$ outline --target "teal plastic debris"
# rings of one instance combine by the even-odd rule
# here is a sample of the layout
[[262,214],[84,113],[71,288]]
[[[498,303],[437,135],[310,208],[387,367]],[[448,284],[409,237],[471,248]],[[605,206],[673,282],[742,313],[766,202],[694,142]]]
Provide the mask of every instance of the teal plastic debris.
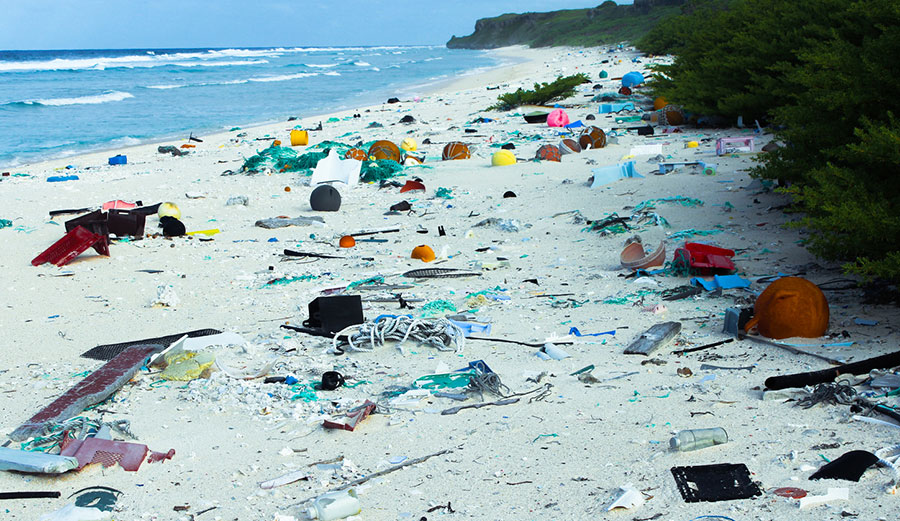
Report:
[[643,201],[636,206],[634,211],[637,212],[642,210],[655,208],[657,203],[677,203],[686,207],[701,206],[705,203],[702,200],[678,195],[680,196],[674,196],[661,198],[651,199]]

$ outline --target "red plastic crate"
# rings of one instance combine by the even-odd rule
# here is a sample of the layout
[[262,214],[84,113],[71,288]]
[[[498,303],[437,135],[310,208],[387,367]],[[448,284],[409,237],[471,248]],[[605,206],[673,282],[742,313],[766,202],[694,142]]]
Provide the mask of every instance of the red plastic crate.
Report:
[[105,239],[102,235],[94,233],[81,226],[77,226],[52,245],[46,250],[33,259],[31,263],[34,267],[48,262],[61,267],[68,263],[99,241],[103,241],[105,245]]

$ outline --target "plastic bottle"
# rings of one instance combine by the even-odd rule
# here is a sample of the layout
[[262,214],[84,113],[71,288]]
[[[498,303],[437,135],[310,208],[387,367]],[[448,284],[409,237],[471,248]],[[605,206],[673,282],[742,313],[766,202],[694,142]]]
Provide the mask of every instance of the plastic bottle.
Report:
[[327,493],[315,499],[307,511],[307,516],[311,519],[317,519],[321,521],[332,521],[345,518],[349,516],[359,514],[362,509],[355,490],[356,489],[350,489]]
[[726,431],[722,428],[695,429],[680,431],[670,439],[670,449],[674,451],[686,452],[726,443],[728,442],[728,437]]

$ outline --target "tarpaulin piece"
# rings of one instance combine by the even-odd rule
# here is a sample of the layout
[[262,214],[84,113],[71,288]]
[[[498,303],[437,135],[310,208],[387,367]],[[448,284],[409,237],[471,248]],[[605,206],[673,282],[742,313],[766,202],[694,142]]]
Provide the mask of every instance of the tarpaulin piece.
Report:
[[43,433],[45,428],[54,423],[60,423],[79,414],[86,407],[101,402],[113,394],[133,377],[151,354],[164,349],[160,344],[137,345],[129,348],[86,377],[11,433],[8,437],[15,441],[23,441]]

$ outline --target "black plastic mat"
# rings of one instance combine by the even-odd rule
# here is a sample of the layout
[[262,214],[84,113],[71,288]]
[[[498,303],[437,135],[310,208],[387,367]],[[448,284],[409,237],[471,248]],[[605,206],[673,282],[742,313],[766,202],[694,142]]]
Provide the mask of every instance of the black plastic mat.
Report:
[[714,464],[714,465],[674,467],[671,470],[679,490],[685,502],[714,502],[719,501],[751,498],[762,494],[757,484],[752,481],[748,468],[743,464]]
[[185,335],[191,338],[213,335],[221,333],[221,331],[214,329],[202,329],[193,331],[164,336],[162,337],[138,340],[127,342],[114,344],[100,345],[93,348],[80,355],[82,357],[96,360],[109,361],[129,347],[134,345],[149,344],[160,344],[167,347]]

